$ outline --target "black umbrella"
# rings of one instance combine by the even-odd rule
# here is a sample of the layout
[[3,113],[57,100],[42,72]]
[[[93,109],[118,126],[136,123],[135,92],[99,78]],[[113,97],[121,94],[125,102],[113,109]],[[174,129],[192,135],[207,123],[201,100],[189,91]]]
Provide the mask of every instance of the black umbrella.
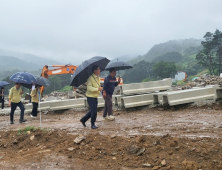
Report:
[[[43,77],[41,77],[35,76],[36,80],[36,81],[35,85],[39,86],[43,86],[46,87],[50,85],[50,84],[49,80]],[[33,84],[22,84],[22,86],[27,87],[25,88],[31,89]]]
[[125,62],[121,61],[116,61],[118,62],[113,62],[107,65],[108,66],[104,69],[106,70],[110,70],[111,68],[115,68],[116,71],[120,70],[124,70],[129,69],[134,67],[129,64]]
[[107,64],[111,61],[104,57],[97,56],[85,61],[80,65],[77,68],[75,72],[72,77],[71,81],[70,86],[74,86],[77,87],[86,82],[90,75],[91,76],[92,74],[92,68],[95,64],[96,65],[101,69],[99,70],[103,71],[107,65]]

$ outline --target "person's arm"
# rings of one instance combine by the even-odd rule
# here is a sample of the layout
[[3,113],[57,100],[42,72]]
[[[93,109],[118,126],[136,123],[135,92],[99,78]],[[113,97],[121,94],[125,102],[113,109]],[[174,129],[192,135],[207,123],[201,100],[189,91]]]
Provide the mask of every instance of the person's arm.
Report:
[[20,94],[21,96],[24,92],[24,91],[21,87],[21,91]]
[[117,81],[115,85],[116,86],[118,86],[119,85],[121,80],[119,76],[117,80],[116,78]]
[[35,97],[37,93],[36,94],[36,89],[32,90],[30,95],[31,97]]
[[106,93],[107,83],[108,85],[107,76],[104,81],[103,88],[103,95],[104,99],[106,97]]
[[98,88],[93,87],[92,84],[92,79],[90,76],[87,81],[87,90],[92,91],[90,92],[100,91],[100,87]]

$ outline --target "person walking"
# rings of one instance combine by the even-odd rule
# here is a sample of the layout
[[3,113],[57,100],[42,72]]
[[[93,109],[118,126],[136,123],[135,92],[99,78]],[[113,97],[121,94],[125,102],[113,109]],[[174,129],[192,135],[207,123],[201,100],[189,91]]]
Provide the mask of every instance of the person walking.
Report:
[[10,123],[13,124],[14,124],[14,113],[17,107],[17,105],[20,109],[21,110],[19,122],[22,123],[27,121],[28,120],[24,119],[24,110],[25,110],[24,106],[21,101],[21,96],[24,92],[22,88],[21,90],[21,85],[20,83],[16,83],[15,86],[10,89],[9,95],[8,99],[9,97],[9,107],[11,107],[10,118]]
[[4,109],[4,87],[1,87],[0,96],[0,101],[2,104],[2,109]]
[[36,118],[37,116],[38,105],[39,99],[39,92],[40,86],[38,86],[36,85],[34,90],[32,90],[30,95],[31,97],[33,107],[31,115],[32,118]]
[[[110,75],[105,78],[103,88],[103,97],[105,101],[105,105],[103,113],[103,118],[106,119],[110,120],[114,120],[116,118],[113,116],[112,103],[112,96],[116,86],[120,83],[120,77],[118,78],[118,82],[117,80],[115,76],[116,76],[116,72],[115,68],[111,68],[109,71]],[[108,117],[107,115],[108,113]]]
[[92,68],[92,75],[88,78],[87,83],[87,90],[86,95],[88,104],[90,108],[90,110],[85,116],[80,119],[80,122],[84,125],[82,126],[86,127],[86,124],[85,124],[88,119],[91,118],[91,127],[92,129],[96,129],[98,128],[95,124],[96,119],[97,117],[97,113],[98,97],[103,88],[100,85],[100,76],[99,78],[100,72],[100,68],[96,65],[95,64]]

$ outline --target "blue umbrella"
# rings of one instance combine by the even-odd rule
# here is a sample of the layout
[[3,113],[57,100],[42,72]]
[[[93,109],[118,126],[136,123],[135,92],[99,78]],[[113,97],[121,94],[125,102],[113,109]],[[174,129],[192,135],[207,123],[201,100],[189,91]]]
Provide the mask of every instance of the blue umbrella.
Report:
[[[41,77],[35,76],[36,80],[36,83],[34,83],[35,85],[42,86],[46,87],[50,85],[50,84],[49,80],[43,77]],[[30,89],[31,88],[32,88],[33,83],[31,84],[22,84],[22,86],[23,86]]]
[[35,76],[30,73],[26,72],[18,72],[16,73],[10,77],[10,80],[16,83],[27,84],[34,84],[32,83],[36,84],[37,82]]
[[11,83],[9,83],[5,81],[0,81],[0,87],[6,86],[10,84]]
[[78,66],[75,72],[72,77],[72,79],[70,85],[70,86],[74,86],[77,87],[86,82],[88,78],[92,75],[92,68],[95,64],[96,65],[101,69],[99,70],[103,71],[107,65],[107,64],[111,61],[104,57],[97,56],[92,58],[88,60],[85,60],[82,64]]

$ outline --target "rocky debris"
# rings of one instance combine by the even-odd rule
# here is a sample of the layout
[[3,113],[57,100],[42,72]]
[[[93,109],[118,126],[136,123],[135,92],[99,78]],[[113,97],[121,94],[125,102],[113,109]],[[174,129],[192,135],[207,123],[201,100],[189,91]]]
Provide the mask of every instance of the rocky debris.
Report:
[[50,101],[57,100],[57,98],[53,96],[48,96],[50,97],[46,98],[46,101]]
[[72,147],[68,148],[68,151],[73,151],[74,149],[75,148]]
[[145,148],[139,148],[139,147],[135,145],[131,145],[129,148],[129,152],[133,154],[135,154],[139,156],[143,154],[145,152]]
[[190,161],[184,160],[182,163],[184,169],[187,170],[197,170],[198,168],[197,167],[197,163],[194,161]]
[[144,163],[146,164],[143,164],[143,166],[147,167],[151,167],[152,165],[148,163]]
[[109,137],[112,139],[116,138],[116,135],[114,134]]
[[161,168],[161,166],[155,166],[151,169],[153,170],[157,170]]
[[165,159],[161,161],[161,166],[164,166],[162,167],[166,166],[166,160]]
[[30,137],[30,140],[34,140],[34,135]]
[[204,74],[203,75],[198,78],[197,78],[189,84],[192,87],[200,87],[208,85],[220,85],[218,86],[222,87],[222,77],[212,75]]
[[170,144],[170,147],[174,147],[178,146],[178,139],[177,138],[173,138],[173,139]]
[[129,152],[133,154],[136,154],[138,152],[139,148],[139,147],[135,145],[131,145],[129,148]]
[[18,144],[18,140],[16,139],[11,143],[16,144]]
[[87,90],[87,86],[85,82],[84,84],[80,85],[76,91],[75,90],[76,94],[76,98],[82,98],[87,96],[85,95]]
[[138,156],[142,155],[145,151],[145,148],[143,148],[139,149],[139,151],[137,153]]
[[80,144],[84,139],[85,141],[86,137],[81,135],[77,137],[74,141],[75,144]]

